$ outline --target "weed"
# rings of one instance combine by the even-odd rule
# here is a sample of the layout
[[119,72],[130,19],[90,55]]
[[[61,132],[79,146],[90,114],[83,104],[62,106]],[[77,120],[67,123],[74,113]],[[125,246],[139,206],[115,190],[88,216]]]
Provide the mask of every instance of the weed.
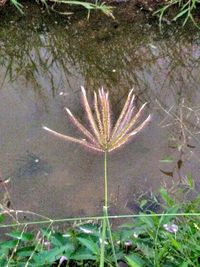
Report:
[[[88,20],[90,15],[91,10],[99,10],[106,15],[111,17],[114,18],[112,11],[112,7],[107,5],[104,3],[100,3],[97,1],[94,3],[87,2],[83,1],[63,0],[34,0],[37,2],[41,2],[47,9],[47,10],[51,9],[51,10],[61,14],[65,14],[67,15],[72,13],[66,12],[60,12],[55,10],[55,5],[58,4],[64,4],[76,6],[81,6],[85,8],[88,12]],[[10,3],[14,6],[15,6],[18,11],[22,14],[24,14],[23,5],[17,0],[10,0]],[[8,0],[1,0],[0,2],[0,6],[4,6],[7,1]],[[50,5],[49,2],[53,2],[53,6]]]
[[134,115],[135,108],[133,104],[135,96],[133,94],[133,89],[129,93],[126,102],[117,121],[113,127],[111,124],[111,114],[109,98],[108,92],[105,92],[103,88],[99,90],[98,95],[94,91],[94,105],[95,115],[93,115],[92,110],[87,98],[85,89],[81,87],[84,106],[85,112],[87,116],[91,129],[92,130],[88,130],[84,125],[79,122],[68,108],[65,109],[70,118],[72,122],[79,130],[83,134],[85,139],[80,139],[58,133],[58,132],[52,130],[45,126],[42,127],[52,134],[64,140],[73,142],[78,143],[84,146],[99,152],[110,152],[119,148],[126,143],[135,135],[147,124],[150,119],[150,115],[140,124],[138,126],[138,121],[147,103],[143,104],[139,111]]
[[159,16],[159,25],[161,26],[163,18],[164,15],[169,11],[171,7],[178,7],[178,11],[176,15],[173,17],[172,21],[176,21],[181,18],[183,18],[183,27],[190,19],[194,24],[196,26],[199,28],[199,27],[194,18],[194,12],[197,8],[197,7],[200,2],[199,0],[185,0],[187,1],[181,0],[168,0],[163,7],[162,7],[154,13],[155,15],[158,14]]
[[94,91],[94,105],[95,115],[93,115],[91,106],[88,101],[85,89],[82,86],[82,95],[85,112],[89,121],[91,130],[89,130],[75,118],[69,109],[66,110],[73,123],[82,133],[86,139],[79,139],[56,132],[44,126],[43,128],[52,134],[62,139],[80,144],[96,151],[104,153],[104,204],[103,211],[104,217],[103,222],[101,242],[100,263],[100,267],[104,267],[104,254],[106,239],[106,230],[107,228],[112,248],[112,252],[114,257],[115,266],[118,266],[117,262],[117,258],[114,247],[110,224],[108,217],[108,187],[107,164],[107,154],[110,152],[119,148],[126,143],[144,127],[150,119],[150,114],[140,125],[138,122],[142,112],[146,105],[146,103],[141,107],[139,111],[134,114],[134,107],[133,105],[135,96],[133,94],[133,89],[129,93],[127,99],[119,117],[115,125],[112,128],[111,119],[111,112],[108,92],[105,92],[103,88],[99,90],[98,95]]
[[[112,235],[115,253],[118,262],[124,262],[125,266],[153,267],[158,266],[172,266],[170,267],[185,266],[190,267],[195,266],[199,266],[199,245],[200,215],[199,211],[200,203],[200,199],[194,187],[188,186],[187,190],[196,193],[196,197],[190,200],[184,201],[178,201],[163,188],[160,189],[160,196],[152,196],[152,201],[156,201],[157,197],[162,200],[159,202],[161,213],[157,214],[150,210],[146,213],[142,213],[135,215],[123,215],[127,218],[133,218],[115,230],[112,230]],[[102,239],[101,225],[86,218],[81,220],[72,227],[68,227],[67,231],[61,232],[54,229],[53,225],[56,221],[47,222],[49,227],[44,227],[35,233],[28,228],[29,224],[25,223],[18,227],[13,226],[13,230],[7,233],[8,240],[0,242],[0,267],[11,266],[38,266],[42,267],[53,266],[88,266],[95,267],[99,266],[100,256],[100,243]],[[105,266],[113,266],[113,258],[112,245],[110,240],[106,240],[104,248]],[[3,216],[1,215],[0,228],[3,226]],[[123,216],[110,216],[111,217],[119,218]],[[44,224],[42,221],[38,223]],[[143,201],[145,200],[145,195]]]

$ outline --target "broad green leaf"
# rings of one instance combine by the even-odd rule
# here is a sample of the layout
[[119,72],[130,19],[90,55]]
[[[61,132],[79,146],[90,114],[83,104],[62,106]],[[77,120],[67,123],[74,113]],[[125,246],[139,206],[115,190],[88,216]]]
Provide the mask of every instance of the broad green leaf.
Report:
[[[155,227],[154,226],[154,223],[152,217],[148,216],[145,216],[145,213],[144,216],[141,216],[140,219],[141,221],[145,223],[145,224],[151,228]],[[140,215],[144,215],[141,213],[140,213]]]
[[12,238],[24,241],[31,241],[33,238],[33,234],[31,233],[25,233],[25,232],[23,233],[19,231],[13,231],[15,232],[8,233],[5,235],[12,237]]
[[179,266],[182,267],[188,267],[189,266],[188,262],[184,262]]
[[27,246],[29,247],[24,247],[17,250],[16,255],[22,257],[29,257],[33,252],[35,248],[34,246]]
[[130,267],[143,267],[144,265],[144,261],[136,254],[132,254],[128,256],[125,256],[125,258],[127,262]]
[[113,234],[113,237],[116,236],[116,239],[123,241],[127,241],[128,240],[132,237],[133,237],[133,236],[135,232],[135,228],[134,231],[132,227],[132,229],[127,229],[129,228],[125,229],[124,229],[120,231],[118,231],[117,235],[115,231]]
[[70,258],[73,260],[77,261],[88,260],[98,260],[96,259],[100,256],[95,256],[89,249],[85,248],[81,248],[79,249],[73,254],[72,254]]
[[2,267],[6,267],[7,263],[7,260],[5,259],[0,259],[0,266]]
[[78,237],[80,238],[77,238],[81,244],[85,246],[85,247],[95,254],[98,254],[99,253],[99,249],[96,243],[94,243],[91,239],[87,238],[89,239]]
[[99,226],[97,225],[91,224],[87,223],[89,224],[85,224],[78,226],[78,229],[82,232],[86,234],[92,235],[99,236],[100,232],[99,230]]
[[69,240],[69,238],[63,237],[64,236],[60,233],[53,233],[55,234],[51,235],[49,239],[52,244],[56,246],[62,246],[66,244]]
[[43,263],[48,264],[52,263],[56,260],[60,258],[62,256],[67,256],[65,257],[70,258],[71,255],[74,251],[74,247],[72,245],[68,244],[60,247],[57,247],[47,251],[42,251],[34,255],[33,260],[34,258],[35,263],[39,264]]
[[0,249],[11,249],[15,247],[17,245],[18,241],[16,240],[10,240],[8,241],[7,241],[0,243]]
[[40,264],[42,265],[40,266],[44,266],[41,264],[46,264],[50,264],[57,260],[58,259],[62,256],[63,256],[63,249],[61,248],[56,248],[52,249],[48,251],[43,251],[39,253],[34,255],[33,258],[34,262],[38,264]]

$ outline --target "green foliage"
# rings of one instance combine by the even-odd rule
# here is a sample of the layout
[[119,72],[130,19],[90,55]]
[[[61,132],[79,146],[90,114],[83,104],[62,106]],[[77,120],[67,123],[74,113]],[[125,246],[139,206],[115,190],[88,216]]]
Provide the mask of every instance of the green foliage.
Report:
[[19,0],[10,0],[11,4],[15,6],[21,14],[25,13],[23,11],[23,5],[22,4],[17,1]]
[[136,253],[134,254],[130,254],[129,256],[125,256],[126,261],[130,267],[141,267],[146,265],[144,265],[145,263]]
[[55,3],[59,3],[71,5],[80,6],[84,7],[88,12],[88,17],[89,19],[91,9],[92,10],[99,10],[106,15],[111,17],[114,18],[113,14],[112,13],[112,7],[105,4],[104,2],[100,3],[97,1],[94,2],[96,3],[84,2],[86,1],[66,0],[51,0]]
[[164,15],[169,11],[171,7],[178,8],[178,10],[176,14],[172,19],[172,21],[176,21],[182,18],[183,20],[183,27],[190,19],[194,24],[195,26],[199,27],[194,18],[194,13],[197,9],[198,6],[200,2],[200,0],[170,0],[166,1],[163,7],[162,7],[153,14],[159,14],[159,25],[161,26]]
[[[114,18],[112,11],[112,7],[107,5],[103,2],[104,3],[98,3],[98,1],[97,1],[94,3],[84,1],[62,0],[52,0],[50,1],[55,3],[54,4],[51,9],[51,10],[55,11],[56,10],[54,8],[55,4],[64,4],[78,6],[76,5],[81,6],[87,10],[88,12],[88,18],[89,18],[91,10],[99,10],[106,15],[111,17]],[[15,6],[18,11],[22,14],[24,14],[23,7],[19,0],[10,0],[10,3]],[[50,8],[49,1],[47,0],[35,0],[36,2],[40,2],[48,9]],[[71,13],[58,12],[57,10],[56,12],[63,14],[69,14]]]
[[[157,214],[152,211],[148,210],[148,213],[141,213],[125,224],[112,231],[112,236],[117,262],[122,261],[131,267],[144,267],[167,266],[174,267],[178,266],[185,267],[199,266],[200,256],[200,247],[199,243],[200,237],[200,216],[194,216],[199,214],[200,208],[200,197],[195,190],[193,179],[189,175],[188,192],[196,193],[196,197],[190,200],[178,201],[178,196],[169,194],[164,188],[160,189],[160,205],[161,213]],[[60,266],[99,266],[100,261],[101,239],[102,234],[101,225],[89,222],[91,223],[81,223],[73,227],[62,233],[54,230],[52,225],[35,233],[29,231],[26,225],[22,230],[18,227],[5,235],[10,239],[0,242],[0,266],[29,266],[33,267]],[[105,236],[104,256],[105,266],[114,266],[115,264],[110,237],[107,228]],[[141,202],[145,203],[150,199],[142,199]],[[156,202],[157,198],[152,197]]]

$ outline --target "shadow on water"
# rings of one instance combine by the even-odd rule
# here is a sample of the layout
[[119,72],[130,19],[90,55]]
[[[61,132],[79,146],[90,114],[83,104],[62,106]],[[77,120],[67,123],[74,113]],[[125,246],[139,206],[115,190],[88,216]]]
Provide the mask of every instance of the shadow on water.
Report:
[[[89,93],[103,85],[112,95],[113,121],[119,113],[129,89],[134,88],[137,96],[136,103],[137,108],[145,101],[149,101],[149,112],[154,115],[151,124],[131,142],[119,151],[111,154],[109,163],[110,203],[111,213],[127,213],[134,209],[132,203],[135,196],[147,190],[154,190],[164,183],[171,186],[187,174],[192,174],[197,180],[199,168],[199,107],[200,93],[199,89],[200,79],[200,37],[198,32],[173,28],[166,29],[160,34],[157,27],[146,22],[129,25],[114,21],[80,20],[60,19],[48,16],[42,19],[34,15],[16,21],[8,17],[4,27],[0,27],[0,120],[1,168],[4,176],[11,178],[11,191],[12,201],[16,208],[30,210],[53,217],[61,217],[100,214],[103,198],[103,156],[83,149],[76,145],[55,139],[42,130],[42,124],[69,135],[78,135],[63,111],[66,105],[84,121],[79,97],[80,86],[84,85]],[[159,161],[166,156],[174,157],[169,165]],[[36,159],[40,159],[40,164],[36,164]]]

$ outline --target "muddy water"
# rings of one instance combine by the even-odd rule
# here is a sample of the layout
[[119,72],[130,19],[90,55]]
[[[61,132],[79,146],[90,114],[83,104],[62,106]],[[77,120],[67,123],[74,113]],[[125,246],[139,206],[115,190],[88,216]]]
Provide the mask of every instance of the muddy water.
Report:
[[[112,214],[129,213],[134,210],[134,198],[147,190],[154,191],[164,184],[171,186],[190,173],[198,182],[199,164],[199,138],[200,68],[200,50],[199,33],[195,30],[165,29],[161,34],[157,27],[147,23],[126,25],[108,20],[99,22],[82,20],[72,21],[65,19],[61,21],[57,18],[41,18],[33,16],[16,20],[8,17],[6,23],[1,20],[0,37],[0,164],[4,178],[11,178],[9,188],[12,206],[18,209],[33,211],[51,217],[64,217],[100,214],[103,201],[103,156],[80,147],[75,144],[64,142],[49,135],[42,129],[42,124],[68,135],[79,136],[78,132],[69,121],[64,111],[64,107],[70,108],[76,115],[85,120],[80,102],[80,86],[84,85],[89,94],[103,85],[110,92],[113,109],[113,122],[119,113],[128,92],[133,86],[137,97],[135,106],[139,107],[146,101],[150,102],[147,113],[153,113],[152,122],[127,145],[109,156],[109,192],[110,210]],[[174,157],[172,163],[159,162],[166,156]]]

